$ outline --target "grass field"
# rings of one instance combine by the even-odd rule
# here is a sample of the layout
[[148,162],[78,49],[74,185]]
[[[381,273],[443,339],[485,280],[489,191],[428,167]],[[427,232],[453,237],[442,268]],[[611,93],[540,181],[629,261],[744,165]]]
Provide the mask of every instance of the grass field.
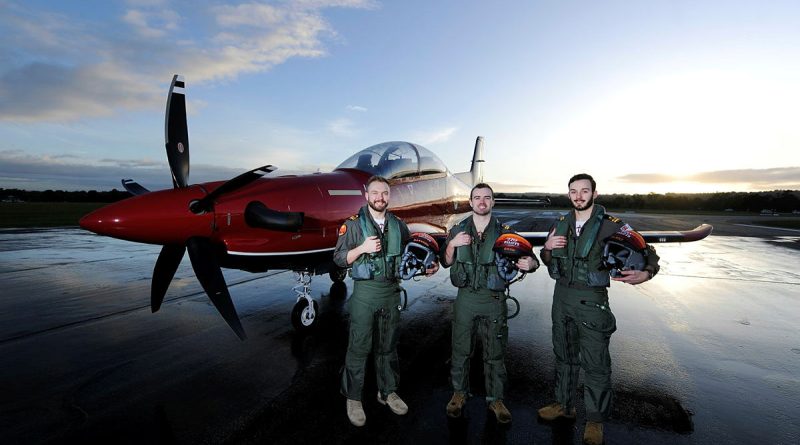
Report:
[[49,203],[33,202],[25,202],[21,203],[0,203],[0,228],[22,228],[68,226],[77,226],[80,217],[108,203],[82,203],[60,202]]

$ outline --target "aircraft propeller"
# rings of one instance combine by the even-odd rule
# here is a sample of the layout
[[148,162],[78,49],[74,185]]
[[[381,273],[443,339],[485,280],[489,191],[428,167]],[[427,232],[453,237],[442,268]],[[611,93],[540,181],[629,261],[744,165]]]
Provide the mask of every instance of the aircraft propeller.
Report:
[[[151,285],[151,310],[156,313],[162,305],[167,290],[187,250],[195,274],[207,295],[218,311],[240,339],[244,340],[246,336],[233,303],[219,263],[214,246],[208,238],[194,236],[188,239],[184,245],[163,245],[154,267]],[[184,89],[184,82],[182,76],[174,75],[167,102],[165,129],[165,146],[172,176],[174,189],[188,187],[189,169],[189,150]],[[189,207],[192,212],[198,214],[212,210],[214,201],[223,195],[236,190],[275,170],[274,166],[266,165],[244,173],[226,182],[201,199],[190,203]],[[123,180],[123,184],[129,191],[134,190],[144,193],[148,191],[131,180]]]
[[186,107],[184,89],[185,84],[182,76],[175,74],[169,90],[165,116],[165,143],[168,160],[171,170],[174,188],[182,188],[188,186],[189,168],[189,154],[188,129],[186,115]]

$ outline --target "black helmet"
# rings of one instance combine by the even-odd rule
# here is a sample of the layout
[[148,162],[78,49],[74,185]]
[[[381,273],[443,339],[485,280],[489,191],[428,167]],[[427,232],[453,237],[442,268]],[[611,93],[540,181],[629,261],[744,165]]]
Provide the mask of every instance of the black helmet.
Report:
[[511,233],[500,235],[494,244],[493,249],[495,253],[495,263],[497,267],[499,276],[507,282],[511,282],[516,276],[519,271],[516,266],[516,262],[520,257],[533,255],[532,245],[526,239],[517,234]]
[[602,256],[603,267],[609,270],[612,277],[618,277],[622,275],[619,271],[628,270],[643,270],[646,263],[645,259],[647,246],[645,240],[638,232],[631,230],[620,230],[606,238]]
[[404,249],[399,268],[399,274],[403,280],[407,280],[413,277],[421,275],[435,263],[439,247],[435,239],[426,233],[416,232],[411,234],[410,240]]

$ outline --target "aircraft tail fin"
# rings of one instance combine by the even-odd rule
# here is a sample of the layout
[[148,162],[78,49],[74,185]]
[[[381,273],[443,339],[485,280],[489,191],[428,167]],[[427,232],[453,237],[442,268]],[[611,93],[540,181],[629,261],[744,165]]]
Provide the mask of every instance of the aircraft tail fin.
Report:
[[483,182],[483,166],[484,160],[483,156],[484,146],[484,139],[482,136],[478,136],[476,140],[470,170],[466,172],[456,173],[455,175],[458,179],[471,186],[473,186],[479,183]]

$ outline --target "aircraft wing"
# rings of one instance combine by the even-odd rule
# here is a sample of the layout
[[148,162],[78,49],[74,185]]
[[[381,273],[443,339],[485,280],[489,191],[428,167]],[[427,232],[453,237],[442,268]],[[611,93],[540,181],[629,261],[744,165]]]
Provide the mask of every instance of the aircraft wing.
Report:
[[[701,240],[707,237],[712,231],[713,227],[708,224],[702,224],[694,229],[683,231],[639,231],[647,243],[664,243],[689,242]],[[537,246],[543,245],[547,238],[548,232],[518,232],[518,234],[528,240],[532,245]]]
[[542,197],[540,198],[495,198],[495,202],[498,204],[514,205],[523,206],[541,206],[545,207],[551,205],[551,201],[549,197]]

